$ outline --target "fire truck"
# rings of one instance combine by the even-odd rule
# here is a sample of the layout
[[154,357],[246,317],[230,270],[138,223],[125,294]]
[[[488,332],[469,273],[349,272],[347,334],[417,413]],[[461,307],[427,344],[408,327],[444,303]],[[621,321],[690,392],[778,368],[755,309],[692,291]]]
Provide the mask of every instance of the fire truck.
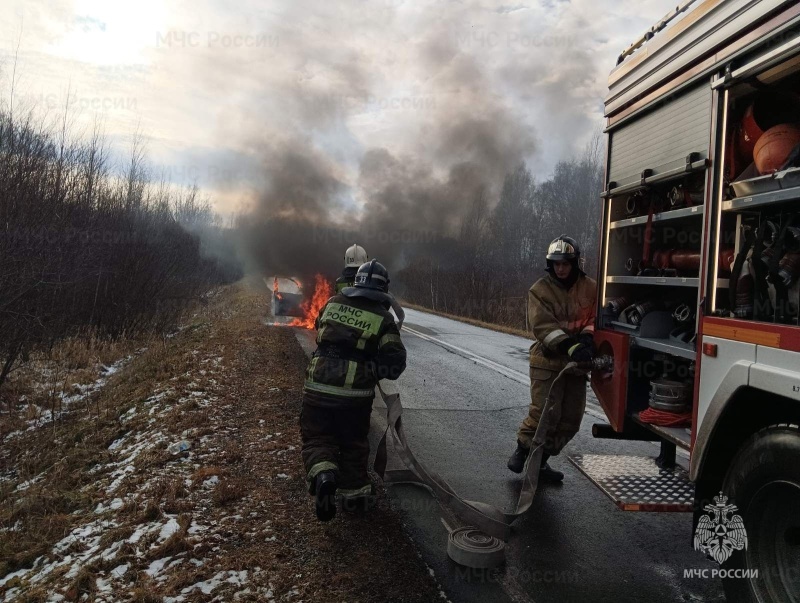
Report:
[[576,454],[569,459],[625,511],[692,511],[695,523],[686,543],[718,562],[727,598],[733,601],[800,601],[800,327],[798,321],[800,261],[800,2],[773,0],[698,0],[681,4],[621,54],[610,76],[605,108],[607,143],[605,189],[602,195],[602,232],[598,266],[598,308],[595,340],[598,355],[613,359],[613,369],[593,371],[590,383],[608,419],[593,426],[594,437],[655,442],[658,457]]

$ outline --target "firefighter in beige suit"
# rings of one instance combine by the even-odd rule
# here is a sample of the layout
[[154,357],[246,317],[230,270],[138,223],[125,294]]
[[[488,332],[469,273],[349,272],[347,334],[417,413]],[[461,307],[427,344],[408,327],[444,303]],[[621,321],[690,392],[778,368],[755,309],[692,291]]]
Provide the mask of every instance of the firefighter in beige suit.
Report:
[[[541,417],[542,410],[555,377],[570,361],[583,362],[593,360],[593,339],[597,286],[579,267],[580,251],[575,240],[563,235],[550,243],[546,257],[548,275],[540,279],[530,288],[528,296],[528,310],[535,340],[530,350],[531,405],[517,433],[517,448],[508,461],[508,468],[515,473],[521,473]],[[550,456],[557,455],[579,430],[585,408],[586,394],[586,375],[567,375],[562,380],[563,387],[553,394],[561,397],[560,415],[552,432],[546,435],[540,477],[543,481],[560,482],[564,473],[551,469],[547,462]]]

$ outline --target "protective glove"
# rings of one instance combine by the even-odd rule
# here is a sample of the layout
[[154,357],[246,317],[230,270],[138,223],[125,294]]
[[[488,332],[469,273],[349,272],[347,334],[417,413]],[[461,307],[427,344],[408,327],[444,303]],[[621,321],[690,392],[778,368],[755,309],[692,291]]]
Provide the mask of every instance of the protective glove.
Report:
[[592,348],[594,347],[593,334],[589,332],[582,332],[577,336],[577,340],[582,343]]
[[576,362],[590,362],[594,357],[594,352],[591,345],[587,345],[581,342],[578,342],[569,348],[567,353],[570,359]]

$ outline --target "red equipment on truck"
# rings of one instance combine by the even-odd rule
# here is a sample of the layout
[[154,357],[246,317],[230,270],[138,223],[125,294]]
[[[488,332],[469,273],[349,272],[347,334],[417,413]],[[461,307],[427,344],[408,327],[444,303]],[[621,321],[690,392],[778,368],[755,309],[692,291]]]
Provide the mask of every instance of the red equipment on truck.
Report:
[[[613,455],[573,455],[570,460],[626,511],[694,511],[693,546],[719,562],[727,598],[734,601],[800,601],[800,286],[800,5],[796,1],[700,0],[681,4],[622,54],[610,77],[605,109],[608,138],[598,281],[597,354],[613,357],[613,372],[593,372],[591,384],[609,420],[593,427],[594,437],[661,442],[658,459]],[[688,471],[676,455],[678,447],[688,452]]]

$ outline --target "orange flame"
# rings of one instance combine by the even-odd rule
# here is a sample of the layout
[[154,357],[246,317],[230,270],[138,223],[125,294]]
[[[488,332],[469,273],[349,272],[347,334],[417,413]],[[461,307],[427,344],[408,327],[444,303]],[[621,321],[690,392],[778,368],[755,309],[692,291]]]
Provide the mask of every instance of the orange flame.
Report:
[[315,278],[315,288],[311,299],[306,301],[302,306],[303,314],[303,318],[296,318],[287,326],[295,326],[310,329],[315,329],[315,321],[320,311],[333,294],[333,290],[331,285],[322,274],[317,274]]

